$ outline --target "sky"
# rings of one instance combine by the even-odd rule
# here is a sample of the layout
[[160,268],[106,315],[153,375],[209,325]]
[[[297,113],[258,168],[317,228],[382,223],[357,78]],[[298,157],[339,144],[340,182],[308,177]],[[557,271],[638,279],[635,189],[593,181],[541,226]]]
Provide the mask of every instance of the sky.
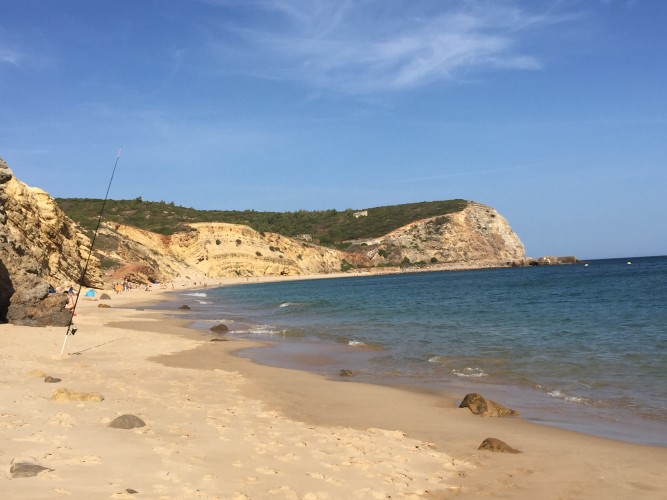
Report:
[[20,180],[58,197],[104,198],[120,146],[122,151],[108,197],[162,201],[200,209],[276,211],[360,209],[415,202],[463,198],[492,206],[505,216],[524,243],[528,256],[573,255],[583,259],[667,254],[667,2],[658,0],[23,0],[0,0],[0,155]]

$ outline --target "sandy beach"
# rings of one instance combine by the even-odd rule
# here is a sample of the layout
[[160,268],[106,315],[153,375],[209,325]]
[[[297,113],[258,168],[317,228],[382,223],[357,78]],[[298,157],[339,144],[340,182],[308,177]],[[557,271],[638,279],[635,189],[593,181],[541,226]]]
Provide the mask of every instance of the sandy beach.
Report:
[[[177,318],[178,310],[156,311],[141,306],[172,299],[167,292],[133,290],[104,301],[79,301],[76,318],[77,334],[69,338],[63,357],[60,353],[66,330],[62,328],[35,328],[1,325],[2,367],[0,374],[0,479],[4,498],[204,498],[208,499],[489,498],[665,498],[667,449],[629,444],[532,424],[519,418],[484,418],[458,407],[464,393],[446,397],[409,392],[395,388],[329,380],[313,374],[259,365],[232,354],[250,343],[243,340],[212,342]],[[522,452],[515,454],[477,450],[487,437],[499,438]],[[121,429],[108,426],[117,416],[132,414],[146,423],[144,427]],[[33,477],[17,477],[17,463],[38,465],[46,468]],[[72,391],[58,400],[52,399],[56,391]],[[46,375],[61,381],[46,384]]]

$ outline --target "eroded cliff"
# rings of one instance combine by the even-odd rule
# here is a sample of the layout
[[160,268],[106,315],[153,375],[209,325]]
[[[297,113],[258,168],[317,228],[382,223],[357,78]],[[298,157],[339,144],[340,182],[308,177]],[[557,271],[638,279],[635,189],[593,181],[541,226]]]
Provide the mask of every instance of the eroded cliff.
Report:
[[[0,321],[8,321],[19,324],[38,325],[66,325],[69,319],[65,310],[63,297],[49,293],[49,285],[64,287],[79,283],[88,253],[90,241],[79,229],[58,207],[53,199],[42,190],[28,186],[16,179],[6,163],[0,159]],[[87,286],[102,286],[103,282],[97,259],[92,258],[83,283]]]
[[371,270],[416,266],[437,268],[446,264],[458,263],[467,267],[511,266],[525,259],[524,247],[505,219],[495,209],[478,203],[470,202],[459,212],[417,221],[377,238],[350,241],[347,250],[338,250],[273,233],[260,233],[246,226],[226,223],[197,223],[188,225],[190,230],[167,236],[121,224],[107,223],[101,234],[108,243],[101,256],[122,265],[111,277],[141,282],[164,281],[179,277],[187,277],[195,281],[199,278],[305,275],[337,272],[355,268]]

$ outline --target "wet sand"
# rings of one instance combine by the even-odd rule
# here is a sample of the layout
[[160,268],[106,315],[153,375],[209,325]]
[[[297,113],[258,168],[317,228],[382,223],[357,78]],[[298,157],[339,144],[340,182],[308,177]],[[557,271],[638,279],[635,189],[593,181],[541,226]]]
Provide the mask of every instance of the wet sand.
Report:
[[[65,329],[0,325],[3,367],[0,376],[0,454],[3,495],[8,498],[299,498],[585,498],[665,498],[667,449],[629,444],[532,424],[519,418],[483,418],[457,407],[463,394],[438,395],[410,392],[395,388],[331,380],[311,373],[259,365],[232,353],[251,344],[242,340],[211,342],[176,318],[178,311],[139,310],[143,301],[156,302],[173,299],[165,293],[133,291],[111,297],[108,310],[96,307],[102,302],[81,301],[77,313],[78,334],[69,338],[65,356],[59,356]],[[103,401],[52,401],[54,391],[65,388],[77,392],[102,394]],[[476,449],[486,437],[497,437],[523,452],[518,454],[495,453]],[[128,430],[107,427],[114,417],[130,413],[144,420],[147,426]],[[9,468],[18,462],[33,463],[47,468],[34,477],[13,478]],[[45,374],[62,379],[59,383],[44,383]]]

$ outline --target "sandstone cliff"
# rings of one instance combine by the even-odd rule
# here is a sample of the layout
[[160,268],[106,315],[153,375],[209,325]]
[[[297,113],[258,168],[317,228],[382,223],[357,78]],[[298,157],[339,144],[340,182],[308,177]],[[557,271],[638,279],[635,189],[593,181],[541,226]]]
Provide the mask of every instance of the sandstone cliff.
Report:
[[100,251],[101,257],[124,264],[112,275],[112,279],[126,279],[137,282],[166,281],[178,277],[186,277],[194,281],[201,278],[269,276],[286,275],[306,275],[337,272],[353,268],[382,269],[415,266],[436,268],[443,265],[455,263],[468,267],[511,266],[526,260],[523,244],[504,218],[493,208],[470,201],[461,212],[416,221],[381,237],[349,242],[349,246],[345,251],[328,248],[273,233],[260,233],[246,226],[222,223],[197,223],[189,225],[189,231],[166,236],[116,223],[106,224],[101,234],[105,242],[105,249]]
[[377,265],[408,264],[466,263],[470,264],[495,263],[499,265],[510,265],[514,261],[525,258],[525,250],[521,241],[508,224],[507,220],[491,207],[476,202],[468,202],[466,207],[460,212],[417,221],[396,230],[379,238],[353,241],[349,249],[351,253],[350,258],[355,264],[377,266]]
[[[49,293],[49,285],[64,287],[79,283],[88,253],[90,241],[79,229],[57,206],[52,198],[42,190],[27,186],[15,178],[5,162],[0,159],[0,321],[10,321],[17,324],[40,325],[54,324],[66,325],[69,320],[68,313],[63,309],[64,297]],[[84,282],[85,286],[102,286],[102,278],[97,259],[92,258]]]
[[102,233],[108,240],[117,239],[116,249],[103,251],[103,256],[127,264],[112,276],[121,280],[125,269],[130,274],[135,272],[136,281],[162,281],[180,277],[188,277],[194,280],[205,276],[211,278],[292,275],[304,275],[339,271],[345,254],[336,250],[319,246],[273,233],[260,233],[246,226],[222,223],[196,223],[190,225],[190,230],[169,236],[161,235],[122,224],[106,224]]

